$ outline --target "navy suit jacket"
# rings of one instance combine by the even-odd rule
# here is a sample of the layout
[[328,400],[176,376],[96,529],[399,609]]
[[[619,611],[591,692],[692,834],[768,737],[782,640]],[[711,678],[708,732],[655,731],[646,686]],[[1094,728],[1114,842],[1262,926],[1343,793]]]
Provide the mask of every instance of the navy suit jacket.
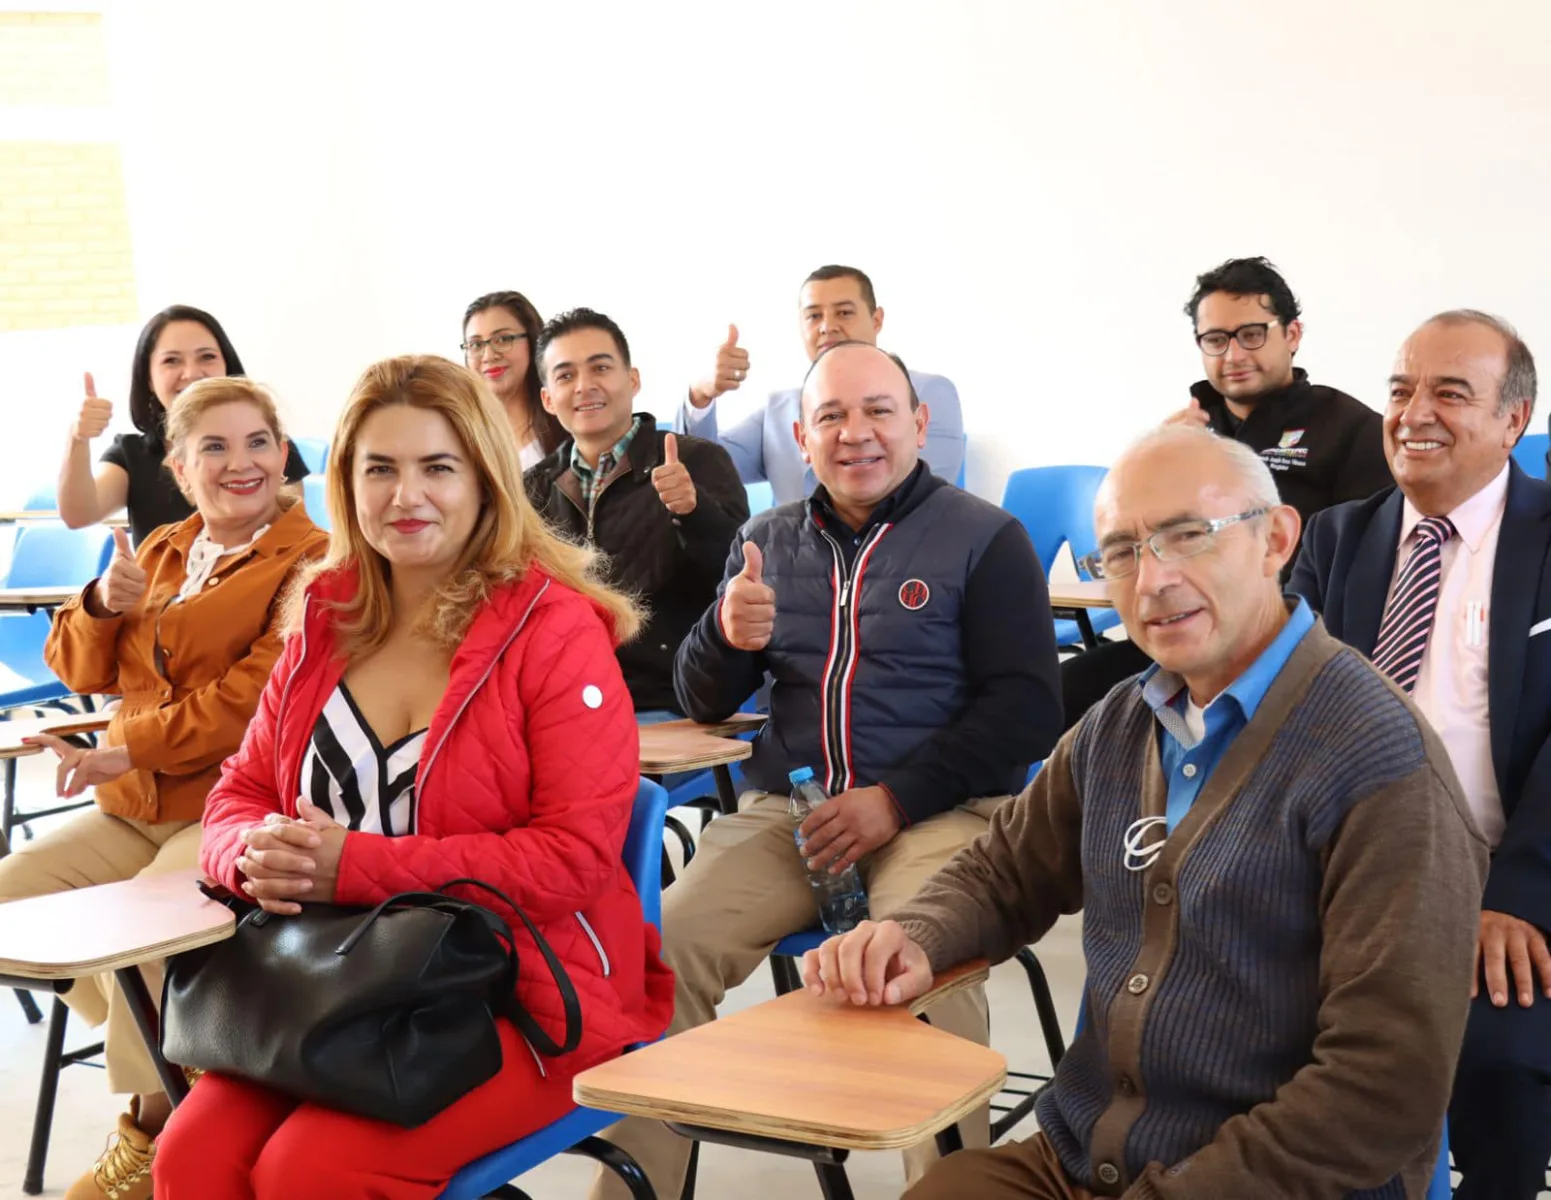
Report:
[[[1510,914],[1551,932],[1551,487],[1512,465],[1493,572],[1489,617],[1488,687],[1492,761],[1506,819],[1504,836],[1492,859],[1483,908]],[[1404,496],[1393,486],[1365,500],[1344,503],[1319,512],[1309,522],[1288,587],[1321,613],[1328,631],[1366,655],[1373,653],[1396,562]]]

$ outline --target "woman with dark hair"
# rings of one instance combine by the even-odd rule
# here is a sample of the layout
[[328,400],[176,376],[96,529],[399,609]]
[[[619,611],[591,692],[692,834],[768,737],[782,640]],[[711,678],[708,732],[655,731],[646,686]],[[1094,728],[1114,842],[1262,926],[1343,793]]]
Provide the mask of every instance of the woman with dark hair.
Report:
[[530,467],[560,446],[566,436],[557,419],[543,408],[540,392],[542,387],[533,346],[544,323],[531,302],[517,291],[498,291],[480,297],[470,304],[464,315],[462,348],[469,369],[484,379],[499,400],[516,437],[523,469]]
[[[105,431],[112,417],[112,403],[97,396],[92,375],[85,375],[85,399],[74,425],[58,481],[57,506],[64,524],[75,529],[98,523],[119,510],[127,507],[132,541],[136,546],[155,528],[187,519],[194,511],[164,463],[166,410],[178,394],[197,380],[214,376],[244,376],[241,359],[218,321],[206,311],[177,304],[156,313],[141,331],[134,354],[129,399],[130,417],[138,433],[117,435],[101,457],[101,465],[93,474],[89,443]],[[294,444],[290,445],[284,475],[293,483],[308,473]]]

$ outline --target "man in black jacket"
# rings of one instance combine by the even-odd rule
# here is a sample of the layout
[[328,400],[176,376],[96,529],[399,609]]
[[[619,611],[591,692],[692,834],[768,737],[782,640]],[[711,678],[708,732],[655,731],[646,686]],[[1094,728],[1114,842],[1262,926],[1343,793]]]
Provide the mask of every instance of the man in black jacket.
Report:
[[[1186,308],[1207,377],[1192,386],[1189,406],[1170,415],[1164,423],[1196,424],[1255,449],[1271,470],[1282,501],[1296,509],[1306,530],[1315,514],[1334,505],[1366,498],[1394,484],[1385,453],[1380,413],[1332,386],[1310,384],[1306,372],[1292,364],[1303,334],[1299,303],[1283,277],[1266,258],[1230,259],[1198,277]],[[1130,642],[1111,642],[1067,660],[1061,667],[1066,720],[1071,727],[1118,682],[1149,667],[1151,661]]]
[[1192,386],[1190,405],[1167,420],[1200,424],[1253,448],[1272,470],[1282,501],[1298,510],[1305,529],[1313,514],[1333,505],[1370,496],[1394,483],[1384,452],[1381,417],[1377,411],[1333,387],[1311,384],[1305,371],[1292,365],[1303,333],[1298,301],[1283,277],[1267,259],[1260,257],[1228,260],[1199,277],[1186,309],[1207,377]]
[[524,474],[529,500],[555,529],[607,553],[609,584],[640,597],[650,611],[640,635],[617,651],[625,679],[638,713],[677,711],[672,681],[674,653],[714,596],[728,550],[749,512],[746,491],[726,451],[714,442],[657,430],[653,416],[631,411],[641,384],[624,335],[608,316],[580,308],[550,319],[539,335],[536,350],[544,383],[541,400],[571,438]]
[[[831,346],[816,360],[803,391],[799,443],[820,484],[809,498],[759,513],[729,554],[722,591],[679,649],[675,683],[684,712],[698,720],[724,719],[770,674],[770,716],[743,771],[749,787],[737,813],[712,820],[691,863],[664,896],[664,958],[676,974],[675,1033],[712,1019],[725,992],[757,970],[779,938],[817,926],[809,869],[837,872],[859,863],[873,917],[885,916],[908,901],[926,878],[987,828],[991,811],[1025,784],[1029,765],[1047,755],[1060,733],[1056,656],[1046,581],[1026,532],[1016,518],[936,477],[919,457],[928,419],[899,360],[866,343]],[[680,1195],[690,1145],[656,1122],[628,1119],[608,1135],[635,1155],[663,1197]],[[928,1011],[934,1026],[984,1043],[988,1035],[984,994],[978,987],[945,998]],[[831,797],[803,824],[807,865],[792,842],[788,773],[806,765]],[[936,1155],[929,1141],[906,1152],[907,1174],[914,1179]],[[962,1124],[968,1144],[986,1143],[984,1112]],[[621,1197],[619,1183],[600,1179],[594,1197]]]

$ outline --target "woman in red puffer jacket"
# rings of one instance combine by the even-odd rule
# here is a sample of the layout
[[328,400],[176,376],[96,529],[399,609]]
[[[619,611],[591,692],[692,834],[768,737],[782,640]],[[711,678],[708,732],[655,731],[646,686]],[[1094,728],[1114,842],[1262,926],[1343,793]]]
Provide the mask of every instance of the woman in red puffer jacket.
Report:
[[[426,1123],[412,1130],[296,1101],[254,1084],[214,1074],[202,1078],[159,1138],[153,1169],[157,1196],[172,1200],[268,1197],[434,1197],[463,1165],[556,1119],[571,1108],[571,1078],[579,1071],[663,1032],[672,1012],[672,981],[621,858],[638,778],[637,725],[613,650],[639,623],[633,604],[596,582],[589,553],[551,535],[524,499],[516,445],[494,399],[471,374],[439,357],[404,357],[379,363],[362,375],[341,418],[327,470],[332,531],[329,555],[293,602],[292,632],[244,740],[206,802],[201,860],[208,874],[274,913],[294,913],[310,902],[371,906],[391,895],[473,876],[494,885],[523,907],[560,959],[580,996],[583,1036],[576,1052],[543,1060],[504,1019],[502,1071]],[[564,1027],[559,988],[542,967],[522,972],[517,999],[559,1041]],[[520,955],[540,963],[533,941],[513,919]]]

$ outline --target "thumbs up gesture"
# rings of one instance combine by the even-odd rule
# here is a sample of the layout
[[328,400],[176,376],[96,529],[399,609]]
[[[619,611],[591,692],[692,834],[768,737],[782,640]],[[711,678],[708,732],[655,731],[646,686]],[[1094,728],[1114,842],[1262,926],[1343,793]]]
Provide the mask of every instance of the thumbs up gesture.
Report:
[[77,441],[88,442],[103,433],[111,420],[113,407],[111,402],[97,397],[92,373],[84,374],[85,397],[72,429],[72,436]]
[[96,585],[97,598],[108,616],[116,616],[135,608],[140,602],[146,590],[147,574],[137,562],[130,548],[127,532],[122,528],[114,528],[113,533],[115,550],[108,567]]
[[698,408],[708,407],[716,398],[728,391],[738,389],[747,375],[750,362],[748,351],[738,346],[739,334],[737,326],[729,324],[727,340],[718,348],[711,376],[692,385],[690,395],[691,403]]
[[679,461],[676,434],[670,432],[665,435],[663,445],[663,463],[652,470],[651,479],[662,503],[674,515],[683,516],[693,512],[697,501],[696,489],[686,466]]
[[1164,420],[1164,425],[1191,424],[1204,428],[1208,427],[1210,420],[1209,415],[1202,409],[1198,400],[1192,395],[1186,408],[1176,411]]
[[721,630],[728,643],[736,649],[751,651],[763,650],[771,640],[776,612],[774,590],[762,581],[762,554],[758,545],[750,541],[744,543],[744,569],[729,581],[722,597],[720,609]]

